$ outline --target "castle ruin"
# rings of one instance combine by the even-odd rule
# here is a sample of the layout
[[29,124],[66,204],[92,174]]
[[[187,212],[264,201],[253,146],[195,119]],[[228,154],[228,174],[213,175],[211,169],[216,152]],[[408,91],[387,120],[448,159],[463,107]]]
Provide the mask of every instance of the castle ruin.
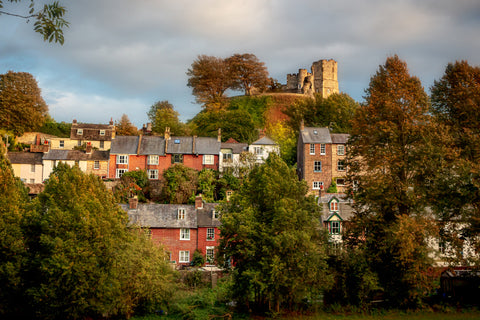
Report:
[[339,92],[338,86],[337,69],[337,62],[332,59],[327,60],[321,60],[314,62],[311,67],[311,73],[306,69],[299,69],[298,74],[287,74],[287,83],[284,88],[284,92],[299,93],[307,95],[312,95],[315,93],[320,93],[324,99],[330,95],[330,94]]

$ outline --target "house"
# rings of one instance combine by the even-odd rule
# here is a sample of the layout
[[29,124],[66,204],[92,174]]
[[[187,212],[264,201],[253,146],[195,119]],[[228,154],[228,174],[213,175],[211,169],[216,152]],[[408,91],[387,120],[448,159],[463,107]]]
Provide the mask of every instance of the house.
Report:
[[255,155],[257,164],[263,164],[270,154],[271,153],[280,154],[280,150],[279,145],[274,142],[273,140],[266,136],[261,137],[261,138],[249,145],[249,152]]
[[297,172],[299,179],[307,181],[310,194],[315,194],[322,190],[327,190],[333,180],[337,185],[337,192],[341,193],[345,191],[344,182],[345,184],[346,168],[345,162],[346,154],[346,145],[349,135],[347,134],[331,134],[329,128],[323,127],[304,127],[302,120],[297,147]]
[[97,124],[79,123],[74,119],[72,122],[70,138],[58,138],[60,137],[50,138],[51,149],[56,149],[71,150],[75,148],[89,143],[94,149],[103,150],[109,150],[111,147],[111,142],[115,137],[115,127],[112,119],[108,125],[102,124]]
[[218,214],[215,210],[217,204],[203,202],[201,196],[196,196],[195,205],[173,204],[148,204],[138,203],[138,199],[132,199],[129,204],[122,204],[121,206],[128,214],[130,223],[143,227],[149,228],[152,240],[163,245],[169,254],[170,261],[179,267],[190,265],[195,250],[200,250],[206,258],[207,264],[214,264],[215,256],[215,251],[219,243],[219,230],[220,222],[218,218]]
[[44,154],[42,159],[43,163],[43,180],[48,179],[55,166],[59,163],[65,163],[71,166],[77,165],[82,171],[88,174],[93,174],[102,178],[106,178],[108,174],[108,170],[109,152],[107,151],[93,150],[91,145],[88,144],[85,151],[79,150],[50,150]]
[[7,157],[11,163],[13,171],[15,176],[19,178],[26,184],[41,184],[43,181],[43,168],[42,161],[43,153],[33,152],[8,152]]
[[234,173],[235,169],[242,165],[241,162],[241,154],[248,151],[248,144],[244,143],[238,143],[235,139],[231,138],[225,142],[221,144],[220,154],[219,159],[219,172],[230,172]]

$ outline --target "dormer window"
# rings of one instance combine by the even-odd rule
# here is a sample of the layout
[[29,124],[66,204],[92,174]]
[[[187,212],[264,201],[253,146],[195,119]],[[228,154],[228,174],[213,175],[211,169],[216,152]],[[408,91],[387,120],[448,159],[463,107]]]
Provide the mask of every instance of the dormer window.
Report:
[[318,131],[317,130],[313,130],[314,135],[318,135]]
[[77,135],[83,135],[83,129],[77,129]]
[[179,208],[177,211],[177,219],[180,220],[185,220],[185,217],[186,213],[184,208]]
[[100,136],[105,136],[105,130],[100,130]]
[[338,201],[334,199],[334,201],[333,199],[330,203],[330,211],[338,211]]
[[214,219],[218,219],[218,212],[216,210],[212,210],[212,218]]

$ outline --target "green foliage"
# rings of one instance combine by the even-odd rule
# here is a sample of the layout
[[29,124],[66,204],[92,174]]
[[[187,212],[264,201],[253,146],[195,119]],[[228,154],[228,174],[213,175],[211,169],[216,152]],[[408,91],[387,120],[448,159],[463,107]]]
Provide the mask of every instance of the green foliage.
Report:
[[61,122],[59,123],[52,119],[47,118],[47,120],[38,130],[39,132],[52,135],[63,138],[68,138],[70,137],[71,129],[71,124],[69,123]]
[[192,263],[191,261],[192,266],[200,267],[204,265],[205,263],[205,258],[201,250],[197,249],[196,249],[193,254],[192,259]]
[[202,197],[205,202],[210,203],[214,202],[216,175],[215,171],[211,169],[204,169],[199,172],[198,179],[198,187],[197,192],[203,195],[202,196]]
[[231,99],[227,110],[240,110],[250,114],[254,123],[255,128],[263,128],[265,124],[264,115],[265,111],[271,106],[273,102],[271,97],[267,95],[263,96],[251,96],[235,97]]
[[332,178],[332,181],[329,187],[326,191],[326,193],[337,193],[338,191],[337,192],[337,187],[335,178]]
[[292,166],[296,163],[297,151],[297,141],[298,137],[297,132],[287,125],[285,121],[278,121],[277,123],[271,124],[267,127],[268,136],[272,138],[280,147],[280,156],[288,165]]
[[[39,10],[35,10],[35,4],[34,0],[30,0],[29,10],[28,14],[24,15],[15,14],[1,10],[0,10],[0,14],[4,14],[25,19],[28,23],[31,18],[35,19],[34,26],[34,31],[42,35],[45,41],[53,42],[57,42],[63,45],[64,42],[63,29],[69,26],[69,23],[63,18],[66,12],[65,7],[61,6],[58,1],[43,5],[43,8]],[[22,0],[6,0],[9,2],[19,2]],[[0,9],[3,8],[3,0],[0,0]]]
[[166,203],[177,204],[184,204],[188,202],[195,193],[198,188],[198,171],[180,164],[175,164],[164,171],[163,174],[164,183],[162,193],[162,201]]
[[5,74],[0,74],[0,124],[1,128],[11,131],[17,135],[20,135],[28,131],[34,131],[42,126],[45,121],[48,114],[48,107],[41,96],[41,92],[36,81],[31,74],[24,72],[15,72],[9,71]]
[[216,190],[215,188],[216,193],[215,198],[216,201],[223,200],[226,198],[226,192],[229,190],[235,191],[239,189],[240,185],[240,181],[237,177],[230,173],[226,172],[225,172],[217,179]]
[[181,136],[186,133],[186,128],[184,124],[180,122],[179,118],[179,114],[169,102],[165,100],[166,101],[159,101],[152,105],[147,115],[152,124],[152,131],[159,134],[163,135],[166,127],[169,127],[172,135]]
[[124,173],[121,178],[119,182],[115,188],[115,195],[116,199],[120,202],[125,203],[132,197],[136,195],[141,202],[146,202],[146,195],[148,194],[149,182],[148,175],[146,170],[135,170],[133,171],[129,171]]
[[319,231],[321,227],[319,221],[320,212],[313,197],[306,197],[307,187],[304,182],[298,180],[294,169],[289,168],[277,155],[271,155],[265,165],[254,167],[238,192],[220,209],[222,213],[221,240],[219,257],[226,256],[236,265],[232,271],[234,285],[232,294],[240,306],[248,306],[257,311],[273,311],[278,312],[280,308],[294,308],[300,304],[303,299],[316,298],[323,288],[327,288],[331,278],[326,273],[326,258],[325,249],[326,239]]

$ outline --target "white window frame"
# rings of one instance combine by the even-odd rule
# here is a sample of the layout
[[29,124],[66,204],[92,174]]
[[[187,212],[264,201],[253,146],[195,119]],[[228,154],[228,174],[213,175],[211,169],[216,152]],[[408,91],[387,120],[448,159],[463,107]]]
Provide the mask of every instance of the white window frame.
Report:
[[180,209],[177,209],[177,219],[180,220],[184,220],[186,216],[186,209],[182,208],[178,208]]
[[337,145],[337,155],[345,155],[345,146],[343,145]]
[[214,163],[214,155],[204,155],[203,158],[203,164],[206,165],[213,165]]
[[263,155],[263,148],[261,147],[254,147],[254,153],[257,155]]
[[103,130],[100,130],[99,134],[101,135],[99,136],[105,136],[105,130],[101,129]]
[[338,201],[334,200],[333,199],[330,203],[330,211],[338,212]]
[[[330,234],[340,234],[341,232],[341,226],[340,221],[330,221]],[[335,223],[335,227],[334,225]]]
[[189,251],[181,250],[183,251],[179,251],[179,263],[189,263],[190,261],[190,253]]
[[313,181],[312,188],[314,190],[321,190],[325,189],[323,187],[323,181]]
[[154,180],[158,179],[159,176],[158,169],[148,169],[147,171],[148,175],[148,178],[152,180]]
[[77,129],[77,135],[83,135],[83,129]]
[[212,218],[214,219],[218,219],[218,213],[214,208],[212,211]]
[[116,164],[128,164],[129,158],[129,156],[124,154],[118,154],[116,157]]
[[117,180],[119,177],[120,179],[122,175],[126,172],[128,172],[128,169],[124,168],[117,168],[116,171],[116,176]]
[[180,231],[180,240],[190,240],[190,229],[186,228],[181,228]]
[[207,263],[212,262],[214,262],[215,258],[215,247],[213,246],[206,246],[206,252],[205,256],[206,260]]
[[315,155],[315,144],[310,144],[310,155]]
[[208,241],[214,241],[215,239],[215,228],[207,228],[206,239]]
[[157,155],[148,155],[147,161],[147,165],[158,165],[159,163],[159,156]]
[[326,146],[325,144],[321,144],[320,147],[320,154],[322,155],[326,155]]
[[94,163],[93,169],[96,170],[100,169],[100,162],[99,160],[95,160]]
[[[316,172],[322,172],[322,162],[320,161],[314,161],[313,171]],[[317,169],[317,165],[319,165],[319,170]]]
[[231,152],[224,152],[222,158],[223,156],[223,161],[226,162],[232,162],[233,160],[233,153]]

